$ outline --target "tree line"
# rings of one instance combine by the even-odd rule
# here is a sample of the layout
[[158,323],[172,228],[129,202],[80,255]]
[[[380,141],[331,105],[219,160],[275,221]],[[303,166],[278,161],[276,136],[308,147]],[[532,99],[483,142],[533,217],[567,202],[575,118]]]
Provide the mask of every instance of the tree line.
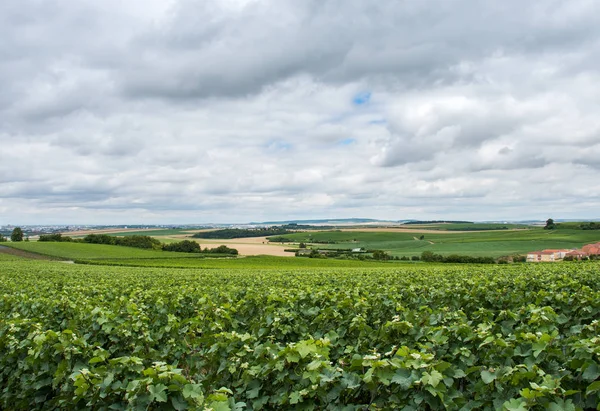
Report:
[[168,244],[165,244],[153,237],[136,235],[123,237],[110,236],[105,234],[89,234],[81,239],[77,239],[57,233],[53,234],[40,235],[38,242],[72,242],[109,245],[124,246],[144,249],[159,250],[170,252],[197,253],[238,255],[238,250],[222,245],[215,248],[206,248],[202,249],[196,241],[185,240]]
[[295,232],[285,228],[276,226],[274,227],[247,229],[222,229],[213,231],[201,232],[197,233],[192,236],[193,238],[214,239],[225,239],[244,238],[270,236],[278,236],[292,233]]

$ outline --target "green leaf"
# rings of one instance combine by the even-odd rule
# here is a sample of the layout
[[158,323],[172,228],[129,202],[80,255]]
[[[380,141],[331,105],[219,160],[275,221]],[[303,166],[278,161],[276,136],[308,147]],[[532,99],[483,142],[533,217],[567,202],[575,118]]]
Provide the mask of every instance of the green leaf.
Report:
[[592,362],[586,367],[585,371],[582,376],[584,380],[589,381],[593,381],[599,378],[600,376],[600,371],[596,363]]
[[503,404],[503,410],[510,411],[527,411],[528,409],[526,406],[526,402],[521,399],[511,399]]
[[186,410],[189,408],[187,403],[178,395],[176,396],[172,396],[171,399],[171,403],[174,409],[178,411]]
[[485,384],[489,384],[493,382],[497,377],[495,373],[492,373],[487,370],[483,370],[485,371],[481,371],[481,377],[482,379]]
[[525,388],[520,391],[521,396],[522,396],[527,399],[533,399],[544,396],[544,393],[537,391],[533,391],[528,388]]
[[298,353],[294,352],[288,352],[285,356],[287,361],[291,363],[295,363],[299,362],[300,358],[300,356]]
[[260,390],[260,386],[259,386],[252,389],[246,391],[246,397],[249,399],[253,399],[258,397]]
[[411,372],[412,371],[404,369],[401,369],[397,370],[393,377],[392,376],[391,382],[395,384],[398,384],[402,390],[408,390],[411,386],[412,385]]
[[443,377],[443,375],[437,371],[436,370],[432,370],[431,374],[427,372],[423,373],[422,382],[429,385],[433,386],[434,388],[442,381]]
[[166,402],[167,400],[167,395],[166,391],[167,387],[163,384],[158,384],[154,385],[149,385],[147,388],[151,395],[152,401],[162,402]]
[[98,357],[94,357],[90,359],[88,363],[91,364],[99,363],[104,361],[104,358]]
[[204,397],[202,386],[199,384],[186,384],[182,392],[184,398],[190,398],[197,401],[201,403],[203,401]]
[[573,400],[568,399],[568,400],[557,399],[556,401],[549,404],[547,408],[550,411],[576,411],[576,408],[572,401]]
[[229,405],[227,401],[213,401],[208,404],[207,408],[211,408],[214,411],[231,411],[231,407]]
[[454,370],[453,371],[453,378],[463,378],[467,376],[465,372],[462,369],[458,368]]
[[304,358],[312,352],[316,352],[317,351],[317,347],[316,346],[313,342],[309,341],[301,341],[297,343],[295,347],[298,352],[302,358]]
[[289,400],[290,404],[295,404],[299,403],[302,397],[298,391],[295,391],[290,395]]
[[588,386],[586,390],[586,394],[592,394],[592,393],[600,391],[600,381],[595,381]]

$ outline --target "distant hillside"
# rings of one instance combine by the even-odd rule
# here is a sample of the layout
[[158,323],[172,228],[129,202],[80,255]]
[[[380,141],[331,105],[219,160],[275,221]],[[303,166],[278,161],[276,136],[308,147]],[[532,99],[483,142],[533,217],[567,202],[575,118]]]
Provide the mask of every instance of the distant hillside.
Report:
[[375,223],[379,223],[394,222],[384,220],[361,218],[350,218],[346,219],[325,219],[303,220],[294,220],[276,221],[256,222],[252,222],[248,225],[275,225],[298,224],[310,225],[313,224],[328,224],[332,225],[341,224],[354,224]]
[[435,224],[474,224],[474,223],[470,221],[466,221],[442,220],[432,220],[422,221],[412,220],[410,221],[404,222],[405,225],[418,224],[418,225]]

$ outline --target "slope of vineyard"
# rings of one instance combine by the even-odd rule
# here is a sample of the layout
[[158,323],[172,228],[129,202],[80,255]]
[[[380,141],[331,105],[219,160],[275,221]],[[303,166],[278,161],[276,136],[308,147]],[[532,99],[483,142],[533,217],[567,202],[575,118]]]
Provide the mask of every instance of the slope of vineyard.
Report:
[[595,409],[600,400],[600,266],[594,263],[523,266],[411,266],[391,268],[308,268],[304,270],[207,270],[67,265],[53,262],[1,261],[0,266],[0,409],[218,409],[347,409],[464,410]]

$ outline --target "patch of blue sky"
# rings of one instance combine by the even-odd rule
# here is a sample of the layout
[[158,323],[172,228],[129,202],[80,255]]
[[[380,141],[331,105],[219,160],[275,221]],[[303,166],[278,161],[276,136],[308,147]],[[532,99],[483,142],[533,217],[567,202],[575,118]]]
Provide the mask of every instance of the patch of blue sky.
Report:
[[355,95],[353,99],[353,103],[358,106],[364,105],[370,102],[372,94],[371,93],[371,92],[366,91],[368,92],[362,92]]
[[289,150],[293,148],[292,144],[286,141],[282,140],[269,140],[271,141],[267,142],[266,147],[271,150],[280,151],[284,151]]
[[342,140],[337,144],[341,145],[346,146],[356,143],[356,139],[352,138],[347,138]]
[[372,120],[367,123],[370,125],[386,125],[387,123],[388,122],[384,119],[375,119],[377,120]]

